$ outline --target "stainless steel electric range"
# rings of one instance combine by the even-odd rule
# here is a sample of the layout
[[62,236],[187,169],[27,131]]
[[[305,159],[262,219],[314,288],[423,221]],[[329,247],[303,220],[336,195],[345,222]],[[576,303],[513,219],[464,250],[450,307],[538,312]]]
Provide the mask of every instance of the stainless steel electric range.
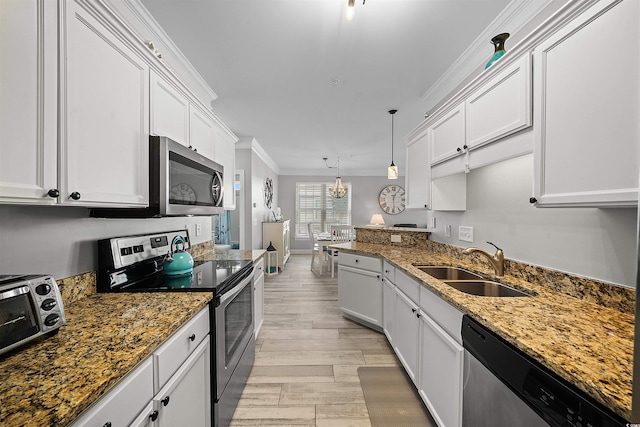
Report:
[[178,235],[184,239],[186,249],[190,247],[188,232],[184,230],[147,234],[98,240],[99,264],[97,282],[97,292],[211,292],[213,296],[210,307],[210,331],[216,336],[212,338],[212,380],[212,424],[216,427],[226,427],[229,423],[255,360],[255,342],[252,312],[253,304],[253,262],[249,260],[195,260],[192,272],[177,276],[164,275],[162,262],[171,248],[171,243]]

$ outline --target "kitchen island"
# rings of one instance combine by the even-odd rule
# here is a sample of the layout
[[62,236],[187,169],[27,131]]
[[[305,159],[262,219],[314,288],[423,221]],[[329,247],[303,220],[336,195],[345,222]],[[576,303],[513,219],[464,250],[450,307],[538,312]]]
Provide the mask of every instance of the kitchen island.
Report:
[[[461,254],[461,249],[428,241],[421,247],[399,247],[386,244],[355,242],[336,245],[341,252],[371,255],[382,257],[418,281],[422,285],[456,308],[484,325],[501,337],[591,397],[627,420],[631,417],[634,316],[633,311],[634,290],[614,289],[607,286],[589,286],[587,279],[572,278],[574,282],[534,266],[524,266],[514,262],[507,262],[505,277],[493,278],[493,271],[485,260]],[[474,296],[459,291],[421,271],[414,265],[453,265],[474,271],[528,293],[533,296],[522,298],[498,298]],[[585,294],[582,299],[575,296],[581,293]]]
[[[210,292],[95,293],[95,273],[89,273],[58,281],[65,304],[67,322],[55,336],[38,339],[0,358],[0,391],[2,398],[0,409],[0,425],[5,426],[25,426],[66,425],[72,422],[98,399],[110,390],[127,374],[133,370],[174,333],[205,307],[213,299]],[[193,254],[202,259],[259,259],[265,251],[242,251],[238,250],[220,251],[204,250]]]

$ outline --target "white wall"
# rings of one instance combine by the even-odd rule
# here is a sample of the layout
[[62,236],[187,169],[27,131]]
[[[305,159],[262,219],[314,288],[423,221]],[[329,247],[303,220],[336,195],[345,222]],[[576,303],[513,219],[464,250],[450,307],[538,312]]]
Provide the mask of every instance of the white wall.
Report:
[[[244,185],[245,186],[244,215],[243,221],[245,233],[244,234],[245,238],[243,242],[240,242],[240,249],[259,249],[263,248],[262,236],[262,222],[273,221],[273,213],[278,205],[279,196],[277,172],[250,146],[246,148],[236,148],[236,170],[245,170]],[[265,182],[267,177],[273,181],[273,201],[271,209],[266,207],[264,194]]]
[[[192,243],[200,243],[211,240],[212,224],[212,217],[194,217],[131,219],[115,219],[89,218],[89,209],[76,207],[36,206],[14,206],[0,205],[0,274],[17,274],[36,273],[49,274],[58,279],[90,271],[97,271],[97,240],[101,239],[128,235],[184,229],[189,226]],[[194,230],[197,223],[201,224],[202,232],[200,236],[194,236]]]
[[[350,183],[352,187],[352,225],[357,226],[364,226],[370,223],[371,216],[375,213],[382,214],[386,225],[392,225],[396,223],[414,223],[421,227],[426,227],[427,221],[427,214],[425,210],[413,211],[408,211],[395,215],[390,215],[383,212],[378,203],[379,192],[387,185],[392,184],[404,185],[404,176],[396,180],[389,180],[385,177],[371,176],[367,177],[359,176],[342,176],[343,183]],[[295,187],[297,182],[322,182],[333,183],[336,178],[327,176],[315,176],[281,175],[279,179],[279,201],[283,216],[291,221],[291,227],[295,230]],[[291,250],[308,250],[309,244],[308,239],[296,240],[292,232],[291,241]]]
[[[436,227],[429,239],[462,247],[476,246],[493,251],[492,247],[484,242],[491,241],[503,249],[507,258],[630,287],[635,287],[637,254],[636,231],[637,209],[555,208],[534,208],[528,201],[533,189],[533,155],[526,155],[496,164],[473,170],[467,176],[467,210],[463,212],[446,212],[430,211],[428,217],[436,217]],[[469,243],[458,240],[458,225],[474,226],[474,243]],[[445,225],[452,225],[451,237],[445,237]]]

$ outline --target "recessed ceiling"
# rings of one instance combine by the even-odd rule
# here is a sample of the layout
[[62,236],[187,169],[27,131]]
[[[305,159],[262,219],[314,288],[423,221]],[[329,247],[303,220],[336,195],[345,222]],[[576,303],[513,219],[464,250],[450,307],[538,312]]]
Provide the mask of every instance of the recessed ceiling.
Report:
[[[388,110],[395,109],[394,161],[404,176],[405,157],[404,144],[406,135],[423,120],[426,108],[424,94],[508,4],[510,0],[369,0],[363,5],[361,0],[356,0],[354,18],[350,22],[345,19],[346,0],[141,0],[144,5],[216,93],[219,97],[213,104],[213,111],[238,137],[254,137],[278,165],[281,174],[332,175],[321,158],[333,159],[339,156],[342,176],[365,175],[384,176],[391,161],[391,120]],[[487,40],[486,57],[491,57],[493,49]]]

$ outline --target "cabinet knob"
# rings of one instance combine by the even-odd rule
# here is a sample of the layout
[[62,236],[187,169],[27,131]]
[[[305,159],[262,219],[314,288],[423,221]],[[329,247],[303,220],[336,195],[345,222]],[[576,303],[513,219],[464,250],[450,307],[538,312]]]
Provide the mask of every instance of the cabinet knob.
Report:
[[417,309],[413,308],[411,309],[413,313],[416,313]]
[[463,145],[463,149],[465,150],[469,148],[468,147],[465,143],[465,145]]
[[537,199],[534,197],[530,197],[529,200],[530,203],[533,204],[537,202]]
[[58,198],[60,193],[58,189],[50,189],[47,193],[48,196],[52,198]]
[[105,427],[112,427],[112,423],[109,421],[107,422],[102,426]]
[[463,150],[459,147],[456,148],[457,152],[461,152]]
[[149,419],[153,422],[157,420],[158,418],[158,414],[159,414],[157,410],[155,411],[154,411],[150,414]]
[[171,397],[167,396],[165,398],[161,400],[161,402],[163,406],[167,406],[169,404],[170,398]]
[[81,198],[81,194],[78,192],[74,192],[70,194],[70,198],[74,200],[79,200]]
[[420,318],[421,317],[420,313],[416,313],[417,318]]
[[188,337],[190,341],[193,341],[191,342],[195,341],[196,336],[197,335],[193,334]]

